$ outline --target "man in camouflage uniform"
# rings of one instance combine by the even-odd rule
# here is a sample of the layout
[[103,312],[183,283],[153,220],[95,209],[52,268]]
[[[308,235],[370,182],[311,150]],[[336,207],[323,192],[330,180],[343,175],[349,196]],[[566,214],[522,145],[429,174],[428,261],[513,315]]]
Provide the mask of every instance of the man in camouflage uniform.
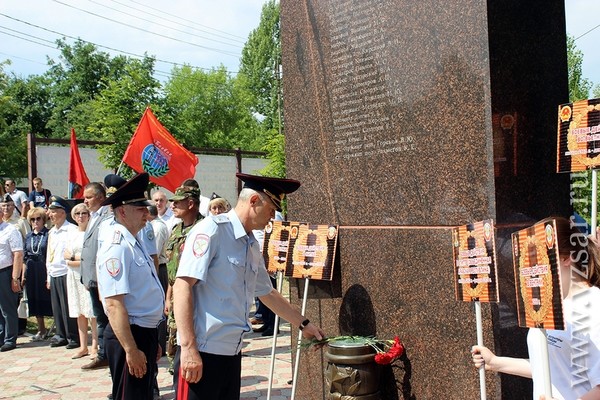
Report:
[[182,249],[187,235],[194,225],[203,219],[199,211],[200,199],[200,189],[192,186],[182,186],[177,188],[174,195],[170,200],[172,204],[171,206],[175,217],[182,220],[174,226],[167,244],[166,254],[168,259],[167,266],[169,284],[166,296],[165,311],[168,316],[168,321],[167,355],[170,361],[170,365],[169,372],[173,373],[172,369],[173,363],[173,358],[176,352],[176,334],[177,330],[175,320],[173,315],[172,298],[172,286],[175,280]]

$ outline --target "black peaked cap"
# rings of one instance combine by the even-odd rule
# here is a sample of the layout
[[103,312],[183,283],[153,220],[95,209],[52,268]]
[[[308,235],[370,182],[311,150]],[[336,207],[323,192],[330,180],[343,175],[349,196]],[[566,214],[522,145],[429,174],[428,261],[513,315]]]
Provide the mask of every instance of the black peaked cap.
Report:
[[281,211],[281,203],[285,197],[285,195],[295,191],[300,187],[301,183],[298,180],[259,176],[241,173],[236,173],[236,177],[237,177],[244,182],[244,188],[249,188],[264,193],[272,200],[278,211]]
[[103,201],[100,205],[110,205],[114,208],[124,205],[145,206],[153,205],[146,197],[145,192],[149,182],[149,176],[146,172],[135,176],[128,181],[127,181],[112,194]]

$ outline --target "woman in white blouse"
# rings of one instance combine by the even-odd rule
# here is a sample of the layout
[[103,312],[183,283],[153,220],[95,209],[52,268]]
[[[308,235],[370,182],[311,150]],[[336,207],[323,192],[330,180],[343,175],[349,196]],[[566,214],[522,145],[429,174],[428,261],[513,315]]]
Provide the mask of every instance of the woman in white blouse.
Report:
[[98,345],[97,327],[93,312],[90,295],[81,282],[80,267],[84,234],[90,218],[90,213],[85,204],[81,203],[71,209],[71,215],[73,219],[78,225],[78,229],[73,231],[64,254],[65,259],[68,267],[67,282],[69,316],[77,319],[80,343],[79,351],[71,358],[76,359],[84,357],[90,354],[87,343],[88,319],[91,319],[92,337],[92,344],[91,349],[92,357],[96,357]]

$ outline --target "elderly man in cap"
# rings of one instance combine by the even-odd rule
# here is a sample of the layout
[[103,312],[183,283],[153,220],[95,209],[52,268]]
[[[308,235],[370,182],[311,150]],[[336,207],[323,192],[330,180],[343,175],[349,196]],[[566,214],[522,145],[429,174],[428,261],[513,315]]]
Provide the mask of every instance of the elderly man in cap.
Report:
[[241,355],[244,334],[250,332],[249,318],[250,306],[256,296],[275,312],[302,330],[306,338],[324,339],[325,333],[289,304],[289,302],[274,289],[269,278],[259,246],[251,231],[263,228],[281,207],[281,202],[286,194],[295,191],[301,184],[295,180],[271,178],[242,174],[236,174],[246,184],[240,193],[236,207],[226,214],[208,217],[191,230],[185,243],[173,290],[175,318],[177,322],[179,349],[176,356],[174,378],[178,399],[238,400],[240,395]]
[[109,323],[104,332],[105,348],[113,381],[112,390],[112,397],[116,399],[152,399],[154,375],[158,350],[158,332],[157,327],[163,318],[164,302],[164,292],[160,283],[153,261],[146,248],[136,237],[146,224],[149,204],[144,194],[149,181],[149,175],[145,173],[136,176],[122,186],[101,204],[111,205],[113,210],[113,218],[105,221],[101,225],[98,240],[97,272],[99,292],[109,319]]
[[23,241],[20,234],[14,226],[3,221],[4,208],[0,207],[0,352],[9,351],[16,348],[18,332],[18,316],[17,312],[18,294],[21,290],[21,280],[23,260]]
[[48,234],[48,246],[46,258],[47,276],[47,286],[51,293],[51,301],[55,326],[56,334],[51,340],[50,347],[66,346],[71,350],[80,346],[76,319],[69,317],[67,287],[67,275],[68,269],[64,254],[70,235],[74,234],[76,227],[67,220],[67,212],[71,212],[68,204],[62,197],[52,196],[48,209],[48,216],[53,225]]
[[18,212],[15,207],[14,199],[8,193],[0,197],[0,206],[3,210],[3,215],[2,220],[14,226],[19,232],[24,240],[27,235],[31,230],[31,227],[25,218],[21,218]]

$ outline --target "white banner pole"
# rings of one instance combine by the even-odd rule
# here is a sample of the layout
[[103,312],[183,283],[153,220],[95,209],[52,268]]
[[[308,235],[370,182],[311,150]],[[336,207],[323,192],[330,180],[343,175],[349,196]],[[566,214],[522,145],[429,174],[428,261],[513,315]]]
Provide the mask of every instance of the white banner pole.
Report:
[[[271,400],[272,381],[274,372],[275,356],[277,342],[277,338],[279,329],[279,315],[275,313],[273,340],[271,352],[271,361],[270,365],[268,390],[267,395],[267,400]],[[277,270],[277,290],[280,294],[282,292],[283,280],[283,273],[281,270]]]
[[[298,333],[298,339],[296,349],[295,365],[294,366],[292,387],[291,400],[295,400],[295,395],[296,389],[299,364],[300,353],[302,337],[302,332],[299,328]],[[302,306],[301,314],[304,315],[305,313],[307,301],[308,287],[310,279],[307,276],[305,279],[304,292]]]
[[[477,336],[477,342],[478,346],[483,346],[483,331],[482,324],[481,305],[480,301],[474,301],[475,309],[476,322]],[[487,398],[486,392],[485,371],[485,367],[483,364],[479,369],[480,391],[480,396],[481,400],[486,400]]]
[[[541,366],[532,366],[532,368],[541,368],[540,372],[542,373],[543,377],[543,382],[544,394],[547,399],[552,399],[552,389],[550,368],[549,359],[546,331],[545,329],[535,328],[530,328],[530,332],[529,335],[533,335],[532,343],[539,347],[540,352],[541,356]],[[532,373],[536,373],[533,370]]]

